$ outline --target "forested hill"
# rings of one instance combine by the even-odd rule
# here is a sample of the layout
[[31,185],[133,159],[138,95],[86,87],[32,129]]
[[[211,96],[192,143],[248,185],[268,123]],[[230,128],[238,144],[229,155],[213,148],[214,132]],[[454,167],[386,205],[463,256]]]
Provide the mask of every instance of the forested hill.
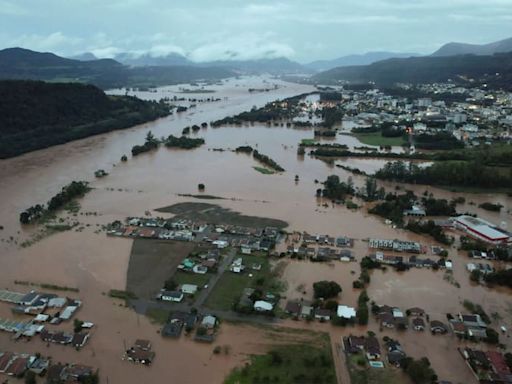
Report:
[[86,82],[94,84],[103,88],[110,88],[124,86],[128,81],[128,73],[125,67],[121,64],[111,59],[106,59],[86,61],[82,61],[69,59],[58,56],[52,53],[42,53],[20,48],[9,48],[0,51],[0,79],[7,79],[59,81],[71,81]]
[[9,48],[0,50],[0,79],[33,80],[39,80],[55,82],[76,82],[93,84],[103,89],[124,87],[157,86],[199,81],[200,80],[216,80],[233,76],[235,74],[231,69],[218,67],[168,66],[152,66],[131,68],[111,59],[101,59],[81,61],[61,57],[51,53],[43,53],[21,48]]
[[490,56],[463,55],[446,57],[416,57],[401,59],[392,59],[381,61],[365,66],[340,67],[317,74],[313,77],[314,81],[324,83],[335,83],[341,81],[349,81],[353,83],[359,83],[374,82],[380,85],[389,85],[395,83],[428,83],[452,81],[463,83],[472,78],[479,82],[484,82],[494,88],[512,89],[512,53],[504,53]]
[[73,83],[47,83],[39,81],[3,80],[0,84],[0,158],[7,158],[31,151],[109,131],[126,128],[168,115],[170,110],[165,104],[141,100],[133,97],[117,96],[108,96],[96,86]]

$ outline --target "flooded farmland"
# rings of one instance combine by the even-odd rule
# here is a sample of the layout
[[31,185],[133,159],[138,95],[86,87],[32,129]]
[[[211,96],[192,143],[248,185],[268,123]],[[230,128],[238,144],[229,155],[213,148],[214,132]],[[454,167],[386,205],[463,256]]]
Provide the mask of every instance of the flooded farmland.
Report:
[[[274,100],[312,91],[313,87],[287,83],[268,78],[239,78],[211,88],[217,92],[206,95],[180,94],[179,86],[165,87],[155,92],[135,92],[141,98],[182,97],[216,97],[221,101],[200,103],[185,112],[129,129],[92,137],[0,161],[0,223],[4,228],[0,233],[1,287],[22,290],[13,281],[20,280],[77,287],[84,304],[79,317],[97,324],[89,345],[80,352],[61,346],[47,346],[39,341],[14,343],[7,334],[0,334],[0,348],[23,352],[38,351],[52,356],[59,361],[80,362],[99,368],[101,376],[113,383],[157,382],[162,376],[179,383],[221,382],[228,372],[247,358],[247,354],[265,351],[265,346],[259,342],[261,334],[251,328],[224,324],[217,343],[232,347],[228,356],[212,356],[213,346],[195,343],[183,337],[178,341],[165,340],[157,332],[159,327],[105,294],[111,289],[125,289],[132,240],[107,238],[100,226],[131,216],[144,216],[147,211],[161,216],[155,209],[182,202],[198,201],[182,194],[196,194],[199,182],[205,184],[207,194],[225,198],[214,203],[243,214],[284,220],[290,225],[285,229],[356,238],[354,253],[358,260],[367,255],[367,244],[361,240],[370,237],[411,240],[434,245],[432,239],[393,228],[361,209],[353,211],[315,198],[316,180],[322,181],[334,173],[344,180],[352,174],[335,166],[309,156],[297,156],[297,147],[301,140],[313,138],[313,130],[304,128],[272,127],[257,124],[238,127],[203,128],[191,136],[205,138],[206,145],[190,151],[163,148],[129,159],[125,164],[119,160],[133,145],[142,143],[149,130],[156,136],[179,135],[185,126],[208,122],[241,112]],[[433,317],[462,310],[462,300],[469,299],[482,304],[489,313],[498,312],[507,326],[511,327],[512,298],[510,293],[471,285],[465,267],[467,257],[450,248],[449,255],[454,260],[454,278],[460,285],[459,289],[444,278],[442,271],[412,270],[403,273],[374,271],[368,293],[371,299],[381,304],[424,307]],[[19,212],[33,204],[45,202],[70,180],[89,180],[93,190],[80,200],[81,210],[75,218],[81,228],[52,235],[23,248],[19,245],[34,234],[35,228],[19,226]],[[291,261],[282,275],[288,282],[287,298],[311,298],[311,283],[324,279],[337,281],[343,288],[341,302],[355,306],[358,293],[351,288],[360,271],[357,263],[326,265],[307,262]],[[428,355],[437,371],[455,382],[468,382],[468,371],[455,350],[454,337],[435,341],[432,349],[423,347],[429,344],[429,333],[419,338],[411,330],[399,336],[407,350],[417,357]],[[424,186],[401,186],[420,195],[427,190],[439,198],[465,197],[466,203],[458,209],[473,212],[496,223],[512,224],[509,211],[512,206],[512,198],[502,194],[479,194],[457,193]],[[137,338],[146,338],[152,340],[157,357],[152,368],[135,366],[119,360],[126,344]],[[231,151],[242,145],[250,145],[279,163],[287,172],[271,175],[261,174],[254,169],[258,164],[251,156]],[[385,161],[370,159],[335,161],[372,173],[383,165]],[[342,334],[350,332],[322,324],[308,326],[331,333],[333,343],[338,343]],[[505,207],[498,213],[484,211],[476,206],[485,201],[500,203]],[[336,140],[351,147],[361,145],[353,136],[339,135]],[[260,88],[275,83],[278,89],[250,94],[247,88]],[[104,169],[111,174],[101,179],[93,179],[96,169]],[[364,178],[353,176],[356,185],[362,185]],[[389,190],[395,189],[394,183],[382,183]],[[449,358],[443,359],[445,349],[450,349]],[[503,342],[512,346],[508,338]]]

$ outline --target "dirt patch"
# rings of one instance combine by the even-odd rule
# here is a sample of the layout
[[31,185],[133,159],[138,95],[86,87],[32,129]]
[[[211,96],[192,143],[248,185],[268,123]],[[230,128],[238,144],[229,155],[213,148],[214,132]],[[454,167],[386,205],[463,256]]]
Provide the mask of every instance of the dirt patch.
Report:
[[157,209],[156,211],[175,214],[177,219],[188,219],[198,221],[204,221],[213,224],[237,225],[256,228],[271,227],[283,228],[288,226],[287,222],[280,220],[254,216],[247,216],[223,207],[213,204],[204,203],[184,202]]
[[163,286],[164,282],[175,273],[177,267],[180,263],[195,247],[193,243],[181,242],[164,241],[141,239],[137,239],[133,242],[128,269],[126,290],[134,293],[140,298],[149,298],[154,297]]

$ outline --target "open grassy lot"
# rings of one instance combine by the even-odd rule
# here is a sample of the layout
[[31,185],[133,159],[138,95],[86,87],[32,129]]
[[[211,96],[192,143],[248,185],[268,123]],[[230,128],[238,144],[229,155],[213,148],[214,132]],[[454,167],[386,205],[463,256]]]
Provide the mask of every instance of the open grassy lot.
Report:
[[[272,272],[267,256],[251,255],[245,255],[241,256],[246,269],[243,273],[234,273],[230,271],[225,271],[208,297],[205,304],[209,308],[220,310],[228,310],[232,309],[233,305],[241,296],[244,289],[249,287],[260,289],[265,292],[278,293],[283,290],[283,285],[278,279],[274,270]],[[252,270],[252,264],[261,264],[261,270]]]
[[372,132],[370,133],[353,133],[353,137],[354,136],[362,143],[366,145],[380,146],[384,146],[388,145],[393,146],[400,146],[405,143],[403,137],[383,137],[380,132]]
[[167,322],[169,317],[170,312],[171,311],[160,308],[150,308],[146,311],[145,315],[149,318],[152,323],[157,324],[163,325]]
[[317,141],[314,139],[302,139],[301,142],[301,144],[308,146],[306,145],[312,145],[316,143]]
[[157,211],[162,212],[175,214],[177,219],[190,219],[196,221],[202,221],[214,224],[238,225],[258,228],[269,226],[280,228],[288,226],[287,222],[280,220],[268,218],[244,215],[226,208],[224,208],[214,204],[194,202],[184,202],[157,209]]
[[387,366],[384,368],[371,368],[368,363],[364,355],[360,353],[361,354],[351,355],[347,356],[347,366],[351,380],[351,384],[397,384],[408,383],[408,382],[404,375],[398,369]]
[[202,274],[198,274],[190,272],[184,272],[179,270],[173,275],[172,279],[179,285],[186,284],[193,284],[199,286],[197,287],[202,287],[209,282],[210,278],[213,277],[211,273]]
[[273,170],[266,168],[263,167],[253,166],[253,170],[254,169],[259,172],[263,174],[270,175],[275,174],[275,172]]
[[250,363],[242,368],[236,369],[226,379],[225,384],[280,383],[286,384],[305,383],[317,383],[332,384],[336,383],[336,377],[329,339],[328,335],[321,334],[313,340],[308,340],[298,341],[297,344],[289,344],[274,346],[267,354],[263,355],[252,356]]
[[132,247],[128,269],[126,290],[133,293],[140,298],[149,298],[154,297],[163,286],[166,280],[175,273],[177,267],[181,262],[195,247],[194,243],[152,240],[146,239],[135,239]]

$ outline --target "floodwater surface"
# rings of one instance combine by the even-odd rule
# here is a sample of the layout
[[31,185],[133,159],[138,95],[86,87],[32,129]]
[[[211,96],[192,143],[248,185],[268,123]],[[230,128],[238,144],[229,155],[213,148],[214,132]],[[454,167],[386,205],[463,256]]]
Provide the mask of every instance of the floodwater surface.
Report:
[[[48,347],[39,341],[13,343],[8,334],[0,334],[0,349],[22,352],[38,351],[52,356],[58,361],[86,363],[99,368],[102,378],[114,383],[160,382],[163,376],[179,383],[220,382],[231,369],[247,358],[247,354],[264,351],[258,332],[252,328],[223,324],[217,344],[230,345],[232,353],[221,357],[212,355],[213,345],[198,344],[184,337],[179,340],[165,340],[157,332],[159,327],[105,295],[111,289],[124,289],[132,240],[107,237],[100,227],[116,220],[124,220],[127,216],[164,215],[153,210],[180,202],[199,201],[178,194],[197,194],[198,183],[206,184],[206,194],[228,198],[214,203],[244,214],[280,219],[289,223],[287,230],[355,237],[354,253],[358,259],[368,254],[365,239],[369,237],[410,239],[430,245],[435,243],[431,239],[395,229],[361,209],[350,210],[315,197],[316,190],[327,176],[335,173],[344,179],[352,175],[336,166],[308,156],[297,156],[297,147],[302,139],[314,137],[313,130],[248,124],[240,127],[205,128],[190,136],[205,138],[206,144],[194,150],[159,149],[133,158],[129,156],[132,145],[141,144],[149,130],[156,136],[180,135],[185,126],[212,121],[247,110],[273,100],[313,91],[310,86],[287,83],[269,78],[247,77],[225,81],[222,85],[206,86],[216,93],[196,94],[179,93],[180,86],[158,88],[157,92],[135,92],[140,97],[157,99],[165,97],[221,98],[216,102],[195,102],[196,106],[187,111],[129,129],[96,136],[0,161],[0,233],[1,287],[24,291],[27,287],[15,285],[14,280],[20,280],[77,287],[84,304],[78,315],[80,319],[97,323],[90,344],[79,353],[71,348],[52,345]],[[375,302],[403,307],[420,306],[435,315],[462,310],[461,301],[467,299],[481,303],[489,313],[498,312],[509,327],[512,304],[509,293],[470,285],[465,268],[466,257],[450,248],[450,256],[455,262],[454,278],[460,283],[460,288],[445,280],[442,271],[416,270],[402,273],[374,271],[368,293]],[[33,204],[46,202],[63,186],[73,180],[89,180],[93,190],[80,200],[81,210],[75,217],[62,213],[80,222],[80,228],[52,235],[24,248],[19,245],[34,234],[35,228],[19,226],[19,212]],[[338,281],[343,287],[341,300],[349,305],[356,305],[358,292],[352,290],[352,282],[359,274],[358,263],[328,265],[291,261],[283,274],[288,283],[287,297],[311,299],[312,282],[325,279]],[[406,350],[417,357],[428,355],[435,369],[454,382],[467,382],[467,371],[457,373],[463,364],[455,349],[456,343],[448,345],[452,337],[430,344],[430,335],[426,334],[418,338],[411,330],[400,336]],[[496,223],[510,223],[511,198],[500,194],[476,195],[450,192],[426,186],[406,186],[421,195],[426,189],[437,197],[451,198],[463,195],[467,199],[462,209],[476,213]],[[158,355],[152,368],[134,366],[120,360],[124,347],[138,338],[150,338]],[[250,155],[234,153],[234,148],[243,145],[250,145],[279,163],[287,172],[271,175],[260,174],[253,167],[260,165]],[[380,160],[359,159],[336,162],[372,172],[386,163]],[[348,331],[322,324],[309,325],[293,322],[294,326],[316,327],[331,333],[333,343],[339,343],[341,334]],[[499,214],[483,211],[476,206],[485,201],[498,202],[505,206]],[[339,135],[335,140],[353,147],[362,145],[353,136]],[[106,178],[94,179],[93,172],[101,168],[110,173]],[[248,88],[273,88],[274,83],[278,87],[268,92],[248,92]],[[365,178],[353,175],[356,186],[362,186]],[[388,190],[395,190],[395,183],[383,183]],[[125,164],[119,161],[124,153],[130,158]],[[336,357],[337,371],[343,370],[340,359]],[[457,371],[450,371],[449,363],[457,365]],[[111,93],[125,93],[123,89]]]

